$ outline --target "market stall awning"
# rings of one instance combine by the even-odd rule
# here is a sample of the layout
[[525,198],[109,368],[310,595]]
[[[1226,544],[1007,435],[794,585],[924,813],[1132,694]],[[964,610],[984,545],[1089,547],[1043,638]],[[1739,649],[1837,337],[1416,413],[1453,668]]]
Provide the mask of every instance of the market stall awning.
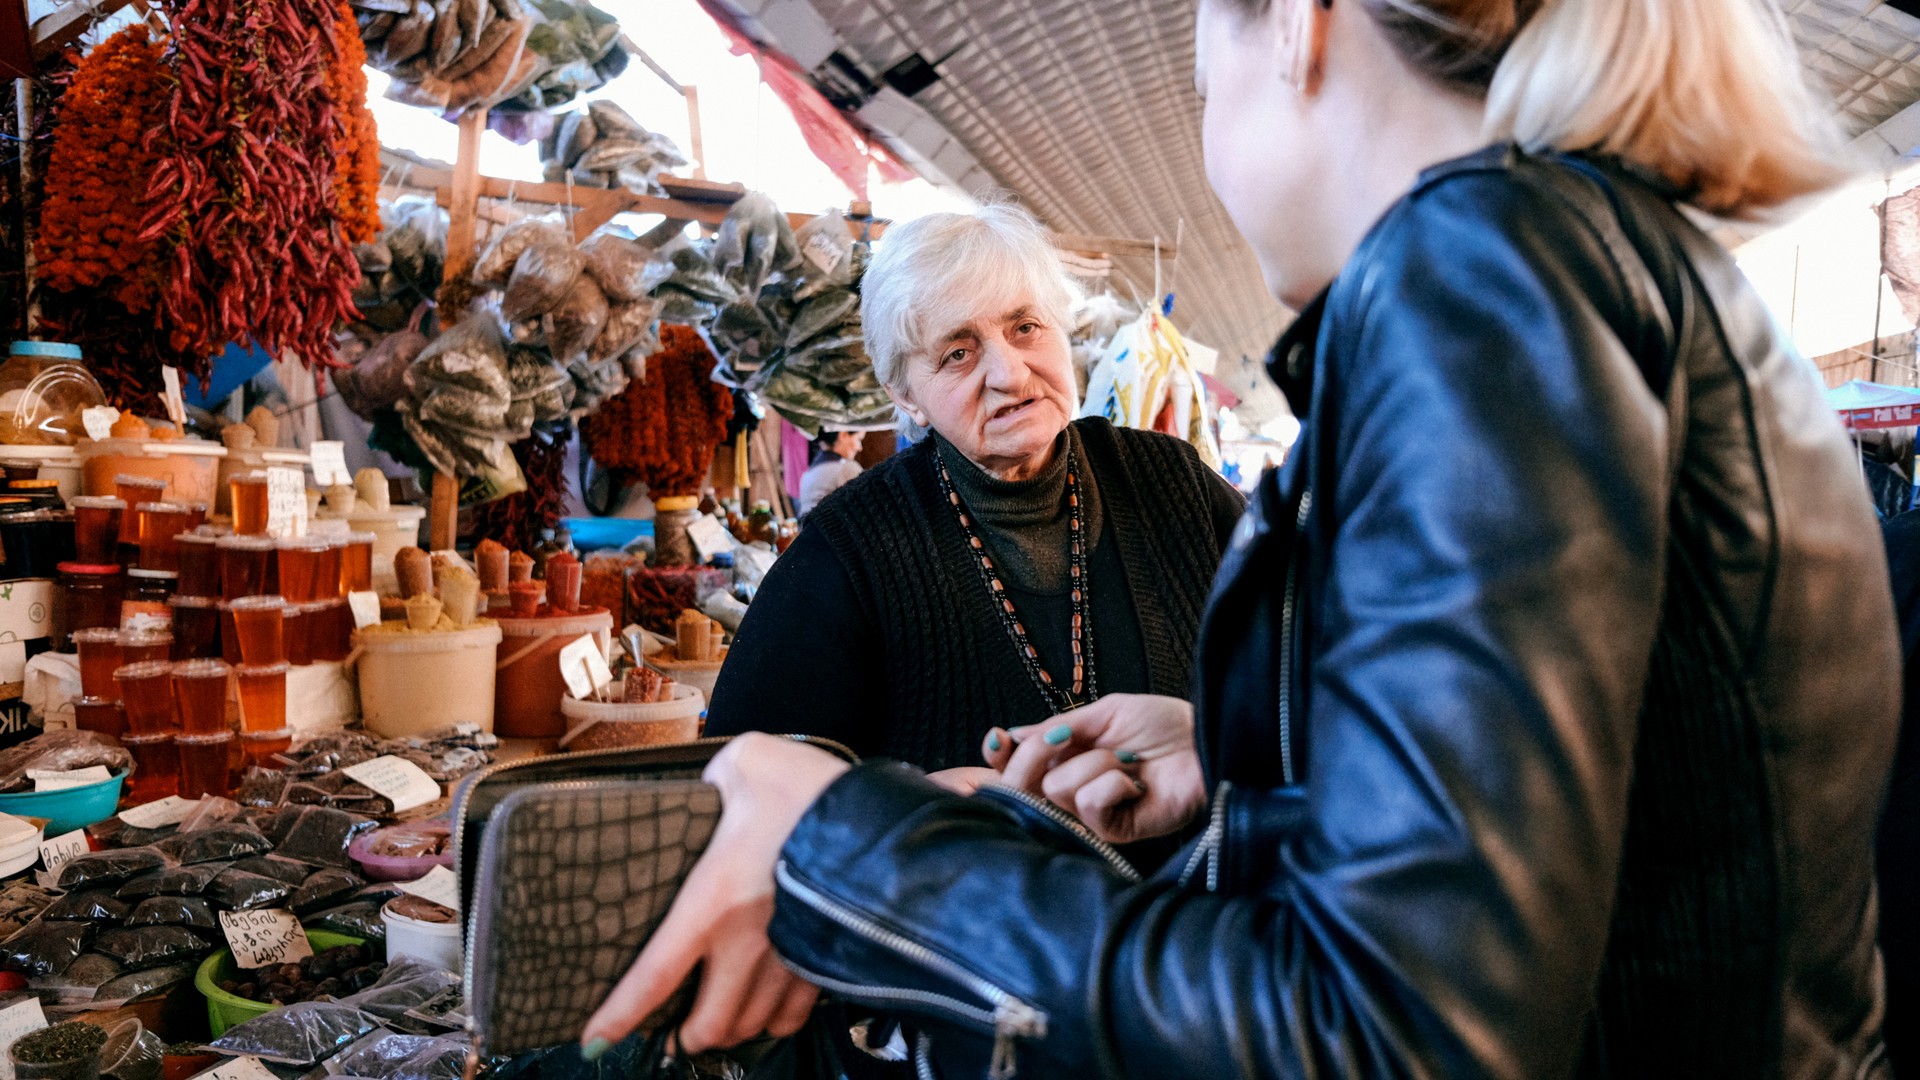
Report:
[[1920,389],[1890,386],[1859,380],[1852,380],[1827,391],[1828,401],[1841,415],[1844,423],[1852,430],[1876,430],[1920,425]]

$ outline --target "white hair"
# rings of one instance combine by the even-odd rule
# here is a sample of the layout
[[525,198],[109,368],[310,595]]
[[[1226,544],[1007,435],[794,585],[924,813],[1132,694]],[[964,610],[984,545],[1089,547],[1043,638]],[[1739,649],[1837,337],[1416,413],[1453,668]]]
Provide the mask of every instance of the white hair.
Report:
[[[1033,304],[1037,314],[1064,335],[1070,331],[1079,289],[1066,274],[1045,228],[1028,211],[1002,202],[968,214],[934,213],[889,229],[879,241],[862,281],[861,315],[866,347],[880,382],[897,393],[904,387],[910,361],[950,332],[986,312],[998,314],[1020,304]],[[927,430],[899,411],[899,432],[917,442]]]

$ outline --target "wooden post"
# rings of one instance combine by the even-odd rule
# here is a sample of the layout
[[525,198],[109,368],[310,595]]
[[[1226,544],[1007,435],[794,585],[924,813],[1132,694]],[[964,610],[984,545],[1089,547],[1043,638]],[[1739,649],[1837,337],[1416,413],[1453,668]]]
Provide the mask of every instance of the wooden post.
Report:
[[[487,110],[470,110],[458,121],[458,151],[451,185],[445,275],[449,278],[470,276],[475,261],[477,245],[476,225],[480,179],[478,159],[481,139],[487,124]],[[431,550],[452,550],[456,545],[460,482],[449,473],[437,473],[433,478],[429,519]]]
[[690,141],[689,151],[693,160],[693,174],[696,179],[705,180],[707,176],[704,158],[704,144],[699,102],[699,92],[697,87],[689,85],[682,89],[686,104],[689,119]]

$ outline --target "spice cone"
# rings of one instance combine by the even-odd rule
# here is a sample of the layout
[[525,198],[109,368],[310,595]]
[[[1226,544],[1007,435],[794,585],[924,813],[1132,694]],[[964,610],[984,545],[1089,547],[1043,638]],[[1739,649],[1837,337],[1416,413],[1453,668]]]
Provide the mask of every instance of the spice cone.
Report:
[[343,518],[351,515],[356,508],[358,500],[358,490],[351,484],[333,484],[326,489],[325,498],[327,507],[332,515]]
[[422,594],[411,597],[406,604],[409,627],[416,631],[431,631],[437,626],[444,606],[440,600],[429,595]]
[[441,602],[456,628],[465,627],[472,623],[476,617],[480,593],[480,583],[478,577],[459,567],[449,567],[442,573],[439,585]]

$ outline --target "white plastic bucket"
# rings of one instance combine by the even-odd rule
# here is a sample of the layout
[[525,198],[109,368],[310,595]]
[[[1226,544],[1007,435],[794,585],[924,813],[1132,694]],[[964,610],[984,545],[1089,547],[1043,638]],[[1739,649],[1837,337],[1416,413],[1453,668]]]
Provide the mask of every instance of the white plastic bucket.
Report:
[[421,524],[427,514],[425,506],[397,505],[383,511],[359,507],[347,519],[352,531],[373,533],[375,537],[373,548],[373,578],[375,589],[385,593],[394,593],[398,585],[394,569],[394,556],[402,547],[419,546]]
[[562,701],[561,710],[566,719],[568,732],[560,741],[560,747],[584,750],[660,745],[691,741],[699,737],[701,716],[707,702],[703,693],[691,686],[677,684],[671,701],[652,703],[626,703],[618,701],[624,683],[617,682],[608,688],[609,702],[568,698]]
[[698,688],[708,699],[712,696],[719,674],[728,652],[728,648],[722,648],[718,659],[710,661],[681,661],[662,654],[648,657],[647,663],[665,675],[682,684]]
[[461,920],[456,919],[448,923],[431,923],[395,913],[390,900],[382,909],[382,918],[387,930],[387,963],[392,964],[402,957],[410,957],[450,972],[462,972],[463,948]]
[[427,734],[457,723],[473,722],[489,733],[494,727],[495,660],[502,630],[495,624],[441,633],[355,633],[362,720],[367,729],[380,737],[393,738]]

